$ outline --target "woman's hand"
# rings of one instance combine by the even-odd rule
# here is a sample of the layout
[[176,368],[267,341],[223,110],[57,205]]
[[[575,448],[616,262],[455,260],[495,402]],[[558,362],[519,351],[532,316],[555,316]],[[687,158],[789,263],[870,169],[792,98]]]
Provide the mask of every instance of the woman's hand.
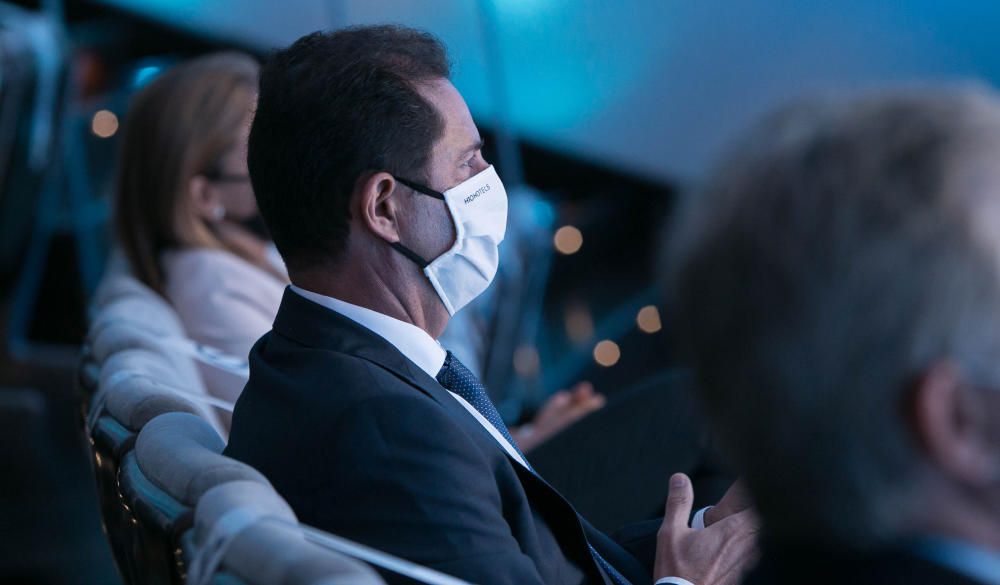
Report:
[[564,390],[557,392],[546,401],[530,423],[512,429],[512,434],[518,446],[523,452],[527,452],[588,414],[602,408],[606,402],[605,397],[594,390],[593,385],[588,382],[580,382],[570,390]]

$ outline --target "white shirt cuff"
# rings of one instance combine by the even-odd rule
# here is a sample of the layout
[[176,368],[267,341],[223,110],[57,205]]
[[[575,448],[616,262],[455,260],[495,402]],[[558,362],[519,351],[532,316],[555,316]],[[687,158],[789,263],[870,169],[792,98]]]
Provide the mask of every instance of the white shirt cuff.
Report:
[[707,511],[711,509],[714,506],[708,506],[697,511],[693,517],[691,521],[691,529],[697,531],[705,529],[706,527],[704,518]]
[[695,585],[689,581],[682,578],[676,577],[664,577],[657,581],[656,581],[655,585]]

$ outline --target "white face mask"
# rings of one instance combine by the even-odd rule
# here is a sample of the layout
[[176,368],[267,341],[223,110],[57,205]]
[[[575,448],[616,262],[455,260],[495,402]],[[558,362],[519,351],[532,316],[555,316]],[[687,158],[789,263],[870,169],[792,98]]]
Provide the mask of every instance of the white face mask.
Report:
[[494,279],[499,263],[499,245],[505,237],[508,207],[507,193],[492,164],[483,171],[443,193],[439,193],[419,184],[396,177],[399,182],[423,194],[444,200],[450,213],[456,229],[456,239],[451,249],[432,261],[428,262],[398,242],[391,245],[420,266],[450,313],[454,314],[485,291]]

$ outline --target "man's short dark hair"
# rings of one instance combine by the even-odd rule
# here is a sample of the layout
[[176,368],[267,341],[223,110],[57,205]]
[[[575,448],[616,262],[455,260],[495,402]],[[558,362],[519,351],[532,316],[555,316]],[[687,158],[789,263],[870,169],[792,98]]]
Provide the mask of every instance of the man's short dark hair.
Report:
[[423,180],[431,149],[443,132],[443,121],[436,108],[418,93],[416,84],[450,77],[450,67],[444,46],[429,33],[396,26],[352,27],[331,33],[317,32],[302,37],[291,46],[274,54],[261,70],[258,104],[249,139],[248,164],[258,205],[277,246],[291,271],[336,262],[345,247],[350,221],[349,200],[358,181],[369,173],[383,170]]

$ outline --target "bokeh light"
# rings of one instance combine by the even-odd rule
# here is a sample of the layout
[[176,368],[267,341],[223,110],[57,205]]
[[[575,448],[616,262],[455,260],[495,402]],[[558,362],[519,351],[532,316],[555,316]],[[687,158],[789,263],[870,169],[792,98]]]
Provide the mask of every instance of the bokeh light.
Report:
[[564,314],[565,322],[565,328],[567,336],[574,344],[581,344],[591,339],[594,334],[594,325],[593,318],[590,311],[586,305],[579,302],[568,304]]
[[93,133],[100,138],[109,138],[115,135],[119,127],[119,122],[118,118],[114,113],[107,110],[99,110],[93,115],[91,127]]
[[583,239],[582,232],[577,228],[570,225],[561,227],[557,230],[554,236],[554,245],[556,250],[562,254],[569,255],[576,253],[580,250],[583,244]]
[[652,305],[643,307],[638,313],[637,318],[637,324],[640,330],[649,334],[656,333],[662,329],[662,324],[658,308]]
[[513,358],[513,366],[518,375],[524,378],[532,378],[537,376],[540,368],[540,358],[536,348],[529,345],[517,347],[514,353]]
[[608,340],[603,340],[596,345],[594,349],[594,360],[600,365],[606,367],[611,367],[618,363],[621,357],[621,352],[619,347],[615,342]]

